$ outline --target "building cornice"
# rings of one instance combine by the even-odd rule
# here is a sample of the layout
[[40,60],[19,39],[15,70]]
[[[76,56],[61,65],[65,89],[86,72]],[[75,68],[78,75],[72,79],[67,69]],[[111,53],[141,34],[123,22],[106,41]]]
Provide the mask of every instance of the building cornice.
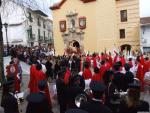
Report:
[[[68,0],[62,0],[58,3],[57,3],[50,7],[51,10],[54,10],[62,8],[60,7]],[[97,0],[95,0],[79,0],[82,1],[83,3],[87,3],[95,1]]]

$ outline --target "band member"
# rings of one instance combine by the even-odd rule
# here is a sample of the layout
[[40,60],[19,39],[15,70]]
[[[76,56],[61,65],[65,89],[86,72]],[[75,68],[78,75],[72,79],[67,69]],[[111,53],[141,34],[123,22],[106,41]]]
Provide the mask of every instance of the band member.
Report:
[[121,102],[119,108],[119,113],[130,113],[145,112],[149,112],[149,104],[147,102],[143,101],[140,100],[140,86],[141,85],[137,84],[131,83],[133,84],[129,84],[129,90],[128,88],[127,94]]
[[117,89],[119,91],[124,89],[124,84],[125,78],[124,80],[124,75],[125,74],[121,73],[121,65],[118,61],[117,63],[115,63],[113,67],[114,71],[114,76],[113,83]]
[[19,113],[17,100],[14,96],[15,89],[14,88],[14,78],[10,79],[9,77],[9,81],[5,82],[3,85],[3,93],[1,105],[4,109],[4,113]]
[[28,103],[26,111],[26,113],[53,113],[51,108],[49,107],[49,103],[47,98],[45,90],[47,85],[47,82],[43,80],[41,81],[39,81],[38,88],[39,88],[39,92],[37,93],[32,93],[29,95],[28,95],[27,99]]
[[70,109],[65,112],[66,113],[89,113],[85,111],[80,109]]
[[67,109],[67,100],[66,102],[67,98],[66,94],[67,96],[66,90],[67,88],[64,82],[64,75],[66,71],[67,70],[63,69],[59,71],[58,74],[58,78],[56,80],[57,96],[59,105],[60,105],[60,113],[65,113],[65,112]]
[[73,108],[77,108],[77,106],[75,104],[75,100],[76,96],[84,92],[85,85],[84,78],[83,80],[82,76],[78,75],[73,76],[70,80],[70,82],[67,89],[68,98],[67,101],[68,99],[67,105],[68,103],[67,107],[68,105],[68,109]]
[[81,103],[81,107],[80,108],[88,112],[89,113],[112,113],[110,109],[106,106],[104,104],[105,97],[104,93],[106,88],[104,84],[100,82],[96,81],[92,81],[90,84],[90,87],[92,91],[93,95],[93,96],[92,100],[90,100],[87,102],[85,102]]

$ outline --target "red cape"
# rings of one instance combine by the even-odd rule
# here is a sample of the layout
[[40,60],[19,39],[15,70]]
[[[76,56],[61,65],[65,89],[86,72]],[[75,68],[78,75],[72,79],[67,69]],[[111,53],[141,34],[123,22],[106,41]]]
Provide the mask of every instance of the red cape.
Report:
[[83,72],[83,76],[84,80],[91,79],[92,78],[92,74],[90,68],[86,69],[86,67]]

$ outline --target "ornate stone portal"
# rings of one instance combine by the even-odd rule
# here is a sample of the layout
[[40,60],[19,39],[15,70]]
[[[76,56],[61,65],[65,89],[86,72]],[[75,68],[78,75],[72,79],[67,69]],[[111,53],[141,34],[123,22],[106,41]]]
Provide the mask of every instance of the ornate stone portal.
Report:
[[84,31],[83,33],[82,29],[79,28],[79,22],[77,16],[79,15],[75,12],[71,11],[72,12],[68,12],[67,16],[66,14],[67,19],[67,23],[66,21],[67,25],[66,24],[67,28],[64,33],[63,31],[62,33],[62,37],[64,42],[65,48],[65,54],[82,54],[84,50],[84,46],[83,42],[84,38]]

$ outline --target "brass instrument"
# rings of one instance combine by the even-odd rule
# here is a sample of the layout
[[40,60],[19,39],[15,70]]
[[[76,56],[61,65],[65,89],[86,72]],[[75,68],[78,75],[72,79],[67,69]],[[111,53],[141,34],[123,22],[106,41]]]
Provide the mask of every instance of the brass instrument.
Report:
[[84,102],[88,101],[89,97],[91,97],[92,93],[92,90],[88,88],[84,90],[85,93],[84,94],[80,94],[76,96],[75,101],[75,105],[79,108],[82,102]]

